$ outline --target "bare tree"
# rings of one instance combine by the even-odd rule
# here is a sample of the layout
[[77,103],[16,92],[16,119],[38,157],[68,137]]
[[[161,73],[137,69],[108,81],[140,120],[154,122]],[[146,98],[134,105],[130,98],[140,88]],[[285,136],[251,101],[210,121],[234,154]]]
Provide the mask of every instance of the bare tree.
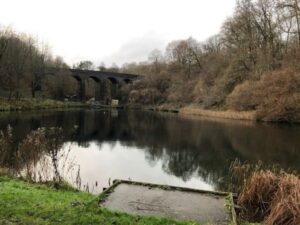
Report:
[[99,71],[105,71],[106,69],[105,63],[103,62],[102,61],[98,67]]
[[148,57],[148,60],[153,64],[155,73],[159,73],[160,71],[160,67],[162,66],[160,66],[163,61],[163,56],[161,51],[157,49],[153,49],[155,50],[151,51]]
[[94,65],[92,61],[86,60],[85,61],[81,61],[78,63],[74,65],[73,64],[73,68],[77,69],[86,70],[92,70],[94,69]]
[[191,74],[194,67],[195,66],[197,66],[198,70],[201,70],[202,68],[200,56],[201,56],[201,49],[200,45],[195,39],[191,38],[190,38],[186,40],[173,41],[169,43],[166,49],[166,56],[167,62],[172,63],[177,66],[186,73],[189,79]]
[[277,8],[283,10],[284,10],[283,20],[284,22],[289,21],[290,24],[291,22],[291,28],[285,31],[289,33],[288,34],[292,33],[297,35],[298,44],[300,45],[300,11],[299,0],[278,0],[277,4]]

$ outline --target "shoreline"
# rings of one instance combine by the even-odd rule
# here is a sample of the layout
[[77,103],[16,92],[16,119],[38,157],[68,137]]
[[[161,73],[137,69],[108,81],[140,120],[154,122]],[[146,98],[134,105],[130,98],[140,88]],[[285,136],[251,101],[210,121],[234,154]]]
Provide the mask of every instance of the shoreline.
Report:
[[179,114],[182,115],[190,115],[202,117],[207,117],[224,119],[239,120],[253,121],[257,121],[256,116],[256,111],[242,111],[242,112],[230,110],[222,110],[224,111],[213,110],[201,109],[203,108],[192,106],[187,106],[180,109],[179,110]]
[[191,116],[201,118],[208,118],[223,119],[239,121],[258,122],[266,123],[285,124],[300,124],[300,120],[295,118],[287,120],[287,119],[280,117],[274,119],[260,118],[259,114],[257,110],[247,111],[238,111],[226,109],[227,110],[221,109],[205,109],[200,106],[192,105],[181,106],[183,105],[162,104],[164,105],[150,106],[146,105],[144,106],[140,105],[139,107],[134,107],[137,109],[148,110],[146,111],[163,112],[174,113],[183,116]]
[[0,168],[0,224],[63,224],[67,225],[72,224],[124,224],[147,225],[159,225],[163,224],[186,225],[198,224],[190,221],[181,221],[174,219],[156,216],[145,216],[133,215],[122,212],[118,212],[101,207],[99,204],[104,195],[95,195],[75,189],[64,183],[60,184],[56,187],[53,183],[32,183],[22,179],[11,177],[2,173]]
[[176,113],[183,116],[207,117],[211,118],[226,119],[234,120],[247,121],[253,121],[253,122],[257,121],[256,115],[256,111],[245,111],[223,110],[214,110],[204,109],[198,106],[179,106],[164,104],[165,105],[153,106],[140,106],[140,108],[146,110],[150,111],[163,112]]
[[41,110],[54,109],[75,108],[81,108],[89,106],[85,103],[79,102],[66,101],[62,101],[50,99],[38,99],[40,98],[33,99],[29,98],[25,98],[18,100],[9,100],[1,98],[0,99],[0,112],[7,112],[26,111]]
[[[152,105],[130,104],[126,105],[118,108],[129,109],[134,109],[150,111],[159,112],[164,112],[177,114],[183,116],[206,117],[220,119],[224,119],[240,121],[264,122],[279,123],[288,123],[299,124],[300,121],[296,120],[291,121],[287,122],[279,119],[277,120],[269,120],[259,119],[257,116],[257,111],[238,111],[232,110],[210,109],[204,109],[200,106],[192,105],[172,104]],[[84,109],[82,108],[99,109],[88,103],[84,102],[63,101],[50,99],[43,99],[37,98],[33,99],[29,98],[25,98],[18,100],[8,100],[0,97],[0,112],[14,112],[31,111],[40,110],[63,109]],[[109,108],[116,109],[119,107],[100,107],[98,108],[104,109],[102,108],[108,109]]]

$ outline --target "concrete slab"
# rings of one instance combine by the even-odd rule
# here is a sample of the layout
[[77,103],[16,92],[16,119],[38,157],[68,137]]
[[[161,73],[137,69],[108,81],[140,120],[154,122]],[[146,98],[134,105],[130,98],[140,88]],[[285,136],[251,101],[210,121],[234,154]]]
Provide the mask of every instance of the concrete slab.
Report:
[[229,223],[231,216],[230,212],[226,207],[226,195],[219,195],[208,192],[200,192],[177,188],[162,188],[158,186],[152,186],[129,183],[123,183],[121,182],[113,188],[102,203],[102,206],[114,211],[125,212],[131,214],[150,216],[156,216],[172,218],[180,220],[190,220],[198,222],[202,224],[213,224],[224,225]]

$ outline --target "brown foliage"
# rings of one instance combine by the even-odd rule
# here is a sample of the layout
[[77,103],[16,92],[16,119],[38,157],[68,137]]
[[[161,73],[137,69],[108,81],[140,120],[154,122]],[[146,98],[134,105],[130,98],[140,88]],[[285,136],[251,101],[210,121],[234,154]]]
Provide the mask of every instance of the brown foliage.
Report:
[[241,84],[236,86],[232,93],[227,97],[226,102],[227,106],[231,109],[237,110],[238,111],[242,111],[255,110],[259,104],[261,100],[259,96],[257,96],[258,94],[258,88],[255,82],[251,81],[245,81],[245,82]]
[[25,176],[27,180],[34,181],[38,180],[37,175],[34,171],[37,165],[46,149],[47,141],[45,134],[44,129],[37,129],[37,130],[30,132],[23,141],[19,145],[17,150],[17,154],[14,160],[15,162],[15,166],[14,168],[16,173],[21,173],[21,172],[25,173]]
[[274,194],[277,188],[277,184],[278,180],[275,174],[268,170],[266,171],[257,171],[253,173],[247,181],[239,197],[238,201],[239,205],[243,207],[244,211],[242,217],[247,220],[260,222],[264,219],[265,215],[270,209],[270,205]]
[[168,100],[169,102],[178,103],[178,102],[183,103],[189,103],[193,102],[194,95],[193,94],[193,90],[195,86],[195,81],[193,80],[179,80],[177,81],[172,83],[172,85],[168,91]]
[[259,170],[252,173],[252,175],[248,178],[243,187],[238,199],[238,203],[242,208],[241,218],[255,222],[262,222],[267,225],[298,225],[300,221],[300,207],[299,203],[300,197],[300,178],[295,175],[282,172],[278,173],[268,170]]
[[10,164],[9,160],[11,155],[9,154],[12,152],[13,148],[13,138],[12,129],[10,125],[8,125],[6,130],[0,132],[0,167],[5,167],[9,168],[10,167],[9,163]]
[[162,73],[149,75],[142,80],[139,80],[135,82],[131,85],[127,91],[127,93],[129,92],[128,98],[129,102],[135,103],[148,104],[160,104],[166,101],[167,96],[167,92],[170,86],[170,78],[167,73]]
[[257,119],[267,121],[300,121],[300,73],[295,71],[286,69],[277,71],[263,75],[259,81],[247,81],[237,86],[231,94],[227,98],[227,103],[228,107],[240,111],[257,109]]
[[144,88],[146,89],[136,90],[132,90],[129,94],[129,102],[135,103],[150,104],[157,104],[162,98],[161,94],[157,89],[153,88]]
[[257,117],[258,119],[266,121],[284,121],[288,122],[293,121],[300,121],[300,73],[289,70],[284,70],[276,72],[262,78],[262,85],[261,89],[262,101],[258,108]]
[[278,185],[278,188],[271,202],[270,207],[270,211],[269,215],[265,218],[264,223],[267,225],[282,224],[289,225],[293,225],[300,224],[300,180],[296,175],[283,174],[280,178]]
[[187,106],[182,108],[181,108],[179,112],[183,115],[195,115],[203,117],[223,118],[227,119],[238,120],[255,120],[255,112],[251,111],[245,112],[240,112],[229,110],[224,111],[214,110],[203,109],[196,106],[197,107],[191,106]]
[[204,81],[203,80],[199,80],[196,84],[193,90],[193,101],[196,103],[203,103],[204,99],[207,97],[208,93],[208,88]]
[[[18,146],[14,142],[13,130],[9,125],[5,132],[1,131],[0,142],[0,164],[0,168],[6,168],[11,175],[20,175],[31,181],[42,181],[47,179],[51,179],[56,182],[61,180],[61,176],[58,172],[58,152],[61,148],[63,143],[62,131],[61,128],[40,128],[29,133]],[[46,171],[50,163],[52,164],[53,171]]]

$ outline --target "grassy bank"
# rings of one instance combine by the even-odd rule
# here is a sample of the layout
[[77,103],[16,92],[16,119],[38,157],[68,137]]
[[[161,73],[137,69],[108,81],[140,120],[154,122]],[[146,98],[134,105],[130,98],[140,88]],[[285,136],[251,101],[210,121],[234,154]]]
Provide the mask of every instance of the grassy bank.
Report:
[[66,102],[48,99],[38,99],[26,98],[18,100],[9,100],[2,98],[0,98],[0,111],[9,111],[30,110],[51,109],[59,108],[63,108],[80,107],[86,106],[86,104],[85,103],[75,102],[70,102],[66,101]]
[[114,213],[102,208],[98,206],[99,197],[72,189],[66,185],[56,189],[50,185],[40,184],[33,184],[14,178],[2,175],[0,178],[0,224],[6,225],[11,224],[96,224],[125,224],[141,224],[145,225],[166,224],[190,225],[196,223],[188,222],[179,222],[167,219],[150,217],[133,216],[121,213]]
[[256,120],[255,111],[247,111],[241,112],[229,110],[223,111],[212,110],[208,110],[193,106],[188,106],[181,108],[179,111],[180,114],[187,115],[191,115],[208,117],[221,118],[227,119],[242,120]]

